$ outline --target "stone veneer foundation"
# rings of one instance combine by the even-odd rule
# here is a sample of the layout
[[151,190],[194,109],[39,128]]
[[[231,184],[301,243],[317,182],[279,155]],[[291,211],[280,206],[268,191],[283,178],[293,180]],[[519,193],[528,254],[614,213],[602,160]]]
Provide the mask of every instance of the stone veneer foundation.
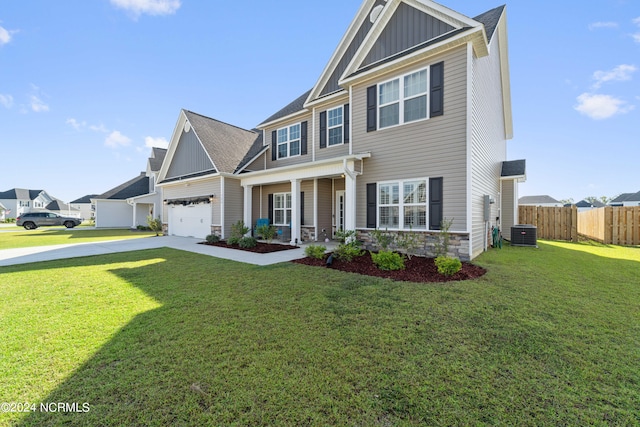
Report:
[[[462,261],[470,261],[469,238],[468,233],[459,233],[449,232],[449,248],[448,255],[459,259]],[[440,238],[441,234],[436,232],[413,232],[420,235],[421,246],[416,251],[416,255],[430,257],[436,257],[435,248],[436,244]],[[370,230],[357,230],[357,239],[363,242],[362,247],[367,250],[375,250],[379,249],[375,244]],[[399,249],[394,246],[389,249],[395,250]],[[390,231],[389,233],[399,234],[399,232]]]

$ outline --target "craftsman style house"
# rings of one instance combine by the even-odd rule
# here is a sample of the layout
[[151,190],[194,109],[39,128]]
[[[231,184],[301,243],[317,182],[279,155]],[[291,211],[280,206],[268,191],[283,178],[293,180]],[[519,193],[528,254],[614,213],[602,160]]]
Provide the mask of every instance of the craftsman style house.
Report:
[[330,60],[311,89],[251,130],[245,130],[182,109],[158,180],[163,192],[165,226],[169,234],[202,237],[213,232],[227,237],[232,224],[240,220],[253,227],[260,217],[281,228],[293,243],[331,238],[336,230],[357,230],[360,239],[367,241],[372,230],[379,229],[420,232],[432,237],[438,234],[443,220],[450,220],[451,252],[465,261],[486,250],[492,225],[505,229],[517,223],[517,183],[525,179],[525,161],[506,161],[506,144],[513,134],[512,125],[506,9],[503,5],[471,19],[430,0],[365,0]]

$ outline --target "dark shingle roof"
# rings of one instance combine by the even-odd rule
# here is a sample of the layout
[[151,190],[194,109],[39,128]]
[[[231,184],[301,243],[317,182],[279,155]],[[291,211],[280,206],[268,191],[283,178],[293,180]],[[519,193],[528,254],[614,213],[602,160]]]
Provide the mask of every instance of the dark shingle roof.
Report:
[[640,202],[640,191],[636,193],[623,193],[618,196],[612,200],[611,201],[610,203],[633,202],[637,201]]
[[93,194],[89,195],[87,195],[70,202],[70,203],[75,204],[80,204],[84,203],[86,204],[91,203],[91,199],[94,198],[95,198],[99,195]]
[[536,196],[527,196],[521,197],[518,201],[519,204],[535,205],[538,204],[549,204],[551,203],[560,204],[561,202],[547,195],[540,195]]
[[33,200],[37,198],[44,190],[31,190],[25,189],[15,188],[4,192],[0,192],[0,199],[15,200]]
[[305,102],[312,90],[310,89],[286,106],[262,122],[261,124],[268,123],[281,118],[298,112],[303,110]]
[[252,130],[259,134],[259,136],[254,142],[252,146],[233,173],[237,173],[266,148],[263,143],[263,133],[256,129]]
[[579,208],[589,208],[593,207],[597,208],[606,206],[601,202],[596,200],[592,201],[594,202],[589,202],[585,200],[582,200],[578,202],[577,201],[576,206]]
[[203,146],[216,166],[218,172],[233,173],[252,147],[257,139],[261,136],[260,132],[249,131],[193,112],[184,109],[184,111],[191,125]]
[[518,176],[522,176],[526,174],[526,160],[522,159],[524,160],[505,161],[502,163],[502,167],[501,176],[504,177]]
[[500,19],[506,6],[507,5],[503,5],[495,8],[477,16],[472,19],[479,22],[484,25],[488,41],[491,41],[493,35]]
[[152,147],[152,154],[150,158],[149,157],[149,162],[150,170],[156,172],[160,170],[165,157],[168,150],[156,147]]
[[93,198],[96,199],[125,200],[125,199],[142,195],[147,194],[149,190],[149,179],[143,171],[140,175],[98,196]]
[[58,199],[55,199],[44,208],[51,211],[72,211],[76,212],[79,210],[77,209],[69,206],[62,201]]

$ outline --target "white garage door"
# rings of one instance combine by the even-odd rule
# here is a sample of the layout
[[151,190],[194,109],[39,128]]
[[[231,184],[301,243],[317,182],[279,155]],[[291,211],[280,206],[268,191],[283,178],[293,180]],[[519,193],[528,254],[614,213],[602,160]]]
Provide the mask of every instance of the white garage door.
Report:
[[198,204],[185,206],[179,205],[174,205],[169,207],[169,234],[177,236],[202,238],[203,239],[211,233],[212,210],[210,204]]

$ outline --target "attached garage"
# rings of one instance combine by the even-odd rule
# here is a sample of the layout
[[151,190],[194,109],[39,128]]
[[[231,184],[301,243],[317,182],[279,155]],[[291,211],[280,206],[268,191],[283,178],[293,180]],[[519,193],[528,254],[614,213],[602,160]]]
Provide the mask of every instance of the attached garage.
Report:
[[200,203],[202,204],[179,205],[172,205],[168,207],[168,222],[169,234],[175,236],[200,238],[204,239],[207,235],[211,234],[212,216],[212,205],[208,203]]

